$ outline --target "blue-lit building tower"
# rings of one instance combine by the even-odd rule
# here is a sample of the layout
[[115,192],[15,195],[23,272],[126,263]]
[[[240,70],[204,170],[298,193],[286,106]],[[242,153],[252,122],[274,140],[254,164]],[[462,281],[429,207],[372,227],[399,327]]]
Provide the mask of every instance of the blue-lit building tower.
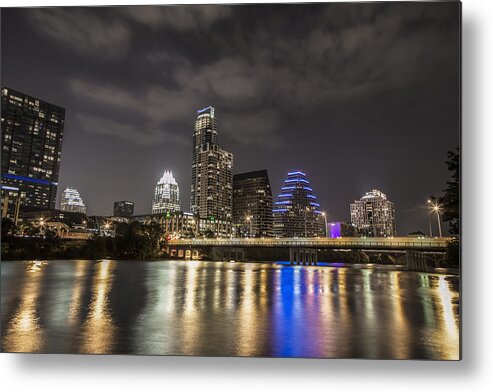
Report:
[[288,172],[288,177],[285,181],[277,200],[274,205],[273,211],[274,223],[274,235],[277,237],[314,237],[325,236],[324,219],[319,204],[307,179],[305,173],[298,171]]

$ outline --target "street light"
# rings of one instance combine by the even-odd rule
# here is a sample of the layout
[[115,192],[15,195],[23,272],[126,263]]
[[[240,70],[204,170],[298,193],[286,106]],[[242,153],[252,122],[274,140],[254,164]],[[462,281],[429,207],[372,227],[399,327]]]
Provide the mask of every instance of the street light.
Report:
[[[434,237],[433,236],[432,234],[432,230],[431,217],[432,213],[431,211],[428,215],[429,231],[430,238]],[[429,203],[430,205],[431,201],[429,198],[427,201],[428,205]]]
[[[439,236],[441,239],[442,235],[441,225],[440,216],[440,210],[441,206],[434,200],[429,199],[428,202],[428,203],[430,206],[431,212],[430,217],[433,212],[435,212],[437,215],[437,219],[439,232]],[[431,234],[431,219],[430,221],[430,236]]]

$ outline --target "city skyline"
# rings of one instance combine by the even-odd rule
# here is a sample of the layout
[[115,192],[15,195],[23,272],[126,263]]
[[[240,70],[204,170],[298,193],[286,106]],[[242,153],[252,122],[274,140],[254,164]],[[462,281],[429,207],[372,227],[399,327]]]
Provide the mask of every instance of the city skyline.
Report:
[[[234,174],[263,169],[268,170],[274,195],[278,194],[286,172],[299,168],[307,173],[329,220],[350,221],[349,204],[371,189],[382,189],[396,205],[397,232],[403,234],[417,230],[428,232],[427,198],[442,191],[447,180],[446,153],[459,143],[458,101],[459,87],[458,68],[455,23],[457,9],[441,4],[398,5],[304,5],[297,31],[287,32],[289,21],[298,16],[296,5],[287,7],[285,18],[273,25],[273,32],[285,35],[286,43],[274,39],[270,45],[262,42],[272,34],[265,27],[276,6],[251,6],[248,13],[240,6],[210,7],[203,25],[181,28],[156,22],[155,30],[149,31],[137,20],[144,7],[125,7],[111,18],[107,9],[23,10],[3,10],[2,29],[7,32],[21,25],[17,34],[8,34],[2,47],[2,84],[64,107],[67,112],[57,201],[64,187],[74,184],[83,195],[90,215],[110,215],[114,200],[133,200],[137,214],[149,212],[149,197],[163,168],[173,170],[186,198],[190,185],[191,137],[195,109],[213,104],[220,113],[221,145],[236,155]],[[87,41],[82,47],[70,48],[69,38],[61,34],[69,21],[83,20],[92,26],[109,20],[128,29],[110,42]],[[374,57],[383,51],[381,40],[368,40],[369,48],[351,47],[351,39],[366,31],[370,36],[379,32],[386,36],[385,44],[400,55],[387,54],[379,66]],[[140,54],[123,69],[113,70],[121,55],[133,50]],[[216,50],[205,54],[208,44],[200,40],[200,32],[207,28]],[[321,68],[334,49],[336,43],[340,43],[342,52],[326,69]],[[137,46],[149,37],[161,37],[167,31],[174,39],[157,40],[159,44]],[[91,32],[80,22],[74,24],[74,35],[87,38]],[[26,71],[25,52],[36,59],[41,67]],[[317,86],[315,75],[323,71],[331,85]],[[312,53],[310,44],[327,42],[324,53]],[[245,58],[232,57],[226,48],[239,46]],[[252,43],[241,40],[241,33],[247,28],[252,29]],[[36,23],[53,20],[54,31],[46,31]],[[48,53],[63,49],[57,66]],[[333,31],[323,27],[316,15],[323,12],[324,23],[331,22]],[[290,46],[299,48],[297,56],[308,60],[304,63],[290,54]],[[347,68],[342,65],[352,55],[360,58]],[[285,59],[286,67],[277,66],[276,55]],[[339,22],[329,17],[332,13],[345,16]],[[135,121],[141,122],[145,131],[136,131]],[[287,91],[294,91],[289,101],[283,97]],[[250,61],[255,62],[259,74],[254,74]],[[433,28],[434,21],[440,21],[441,28]],[[404,28],[414,22],[412,33]],[[138,69],[149,71],[145,78]],[[93,49],[98,53],[92,57],[88,52]],[[436,51],[430,60],[425,54]],[[60,89],[51,88],[58,81]],[[62,13],[65,18],[52,18]],[[266,54],[273,50],[273,59]],[[371,77],[363,80],[366,71]],[[407,80],[404,86],[397,79]]]

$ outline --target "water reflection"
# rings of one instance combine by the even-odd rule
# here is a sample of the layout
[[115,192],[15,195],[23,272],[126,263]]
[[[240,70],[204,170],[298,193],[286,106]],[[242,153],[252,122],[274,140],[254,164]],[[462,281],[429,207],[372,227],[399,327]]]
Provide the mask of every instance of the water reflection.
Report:
[[79,321],[80,314],[82,305],[82,298],[85,287],[83,278],[84,278],[86,274],[86,270],[89,265],[86,261],[82,260],[76,260],[75,263],[75,282],[73,283],[73,287],[70,304],[68,320],[70,326],[72,326]]
[[44,339],[43,338],[44,333],[40,326],[37,308],[40,292],[40,287],[46,262],[34,261],[26,264],[25,269],[26,273],[23,277],[24,281],[21,287],[19,295],[20,300],[9,322],[4,334],[4,328],[2,328],[2,351],[13,352],[42,352]]
[[108,260],[103,260],[95,265],[95,270],[92,282],[92,297],[86,319],[82,326],[79,342],[80,346],[80,352],[85,353],[93,353],[98,354],[111,352],[112,345],[116,332],[116,327],[113,322],[110,307],[109,298],[108,298],[111,288],[113,277],[112,272],[117,262]]
[[2,267],[2,345],[3,351],[107,353],[313,357],[408,358],[457,359],[459,355],[459,313],[458,278],[444,275],[426,274],[374,268],[358,269],[347,268],[286,266],[266,264],[161,261],[157,262],[120,262],[107,260],[96,262],[78,260],[41,263],[3,262]]
[[[440,334],[441,338],[442,346],[459,346],[459,330],[458,326],[459,322],[458,316],[454,310],[454,297],[458,297],[455,294],[453,295],[451,290],[450,283],[446,280],[444,276],[439,276],[438,283],[438,293],[440,310],[438,320],[441,325],[441,330],[444,331]],[[442,354],[447,359],[453,359],[453,354],[448,350],[442,350]]]

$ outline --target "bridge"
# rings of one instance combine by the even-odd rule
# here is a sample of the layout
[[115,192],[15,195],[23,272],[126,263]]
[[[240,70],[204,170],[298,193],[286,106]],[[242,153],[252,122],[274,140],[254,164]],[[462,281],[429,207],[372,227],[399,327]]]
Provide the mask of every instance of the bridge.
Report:
[[199,259],[199,253],[205,249],[212,249],[216,259],[228,261],[232,260],[243,261],[246,249],[256,248],[260,249],[285,248],[289,249],[290,259],[291,264],[297,264],[312,265],[317,264],[317,251],[329,249],[342,251],[355,250],[367,252],[386,252],[405,253],[408,259],[407,264],[412,267],[414,265],[421,266],[427,255],[443,255],[451,238],[446,237],[436,238],[397,237],[389,238],[361,238],[357,237],[327,238],[232,238],[198,239],[194,238],[188,239],[176,239],[168,241],[168,253],[177,257],[195,259]]

